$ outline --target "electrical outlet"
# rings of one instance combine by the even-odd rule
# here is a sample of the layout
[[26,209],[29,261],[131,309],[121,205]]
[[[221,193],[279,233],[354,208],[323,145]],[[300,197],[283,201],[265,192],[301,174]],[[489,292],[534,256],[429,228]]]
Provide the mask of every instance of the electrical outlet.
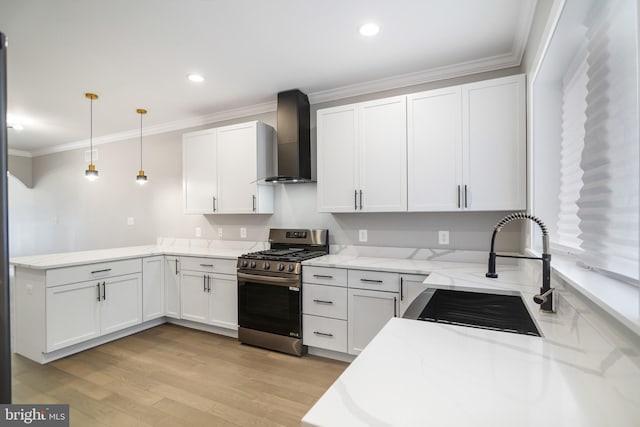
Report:
[[217,230],[218,238],[222,238],[223,236],[223,228],[219,227]]
[[134,225],[135,221],[134,222],[134,217],[128,217],[127,220],[127,225],[130,226]]
[[200,237],[202,236],[202,232],[201,227],[196,227],[195,230],[195,237]]
[[247,229],[245,227],[241,227],[240,230],[240,237],[243,239],[247,238]]
[[360,229],[359,232],[359,242],[367,242],[368,240],[368,233],[366,229]]
[[60,222],[59,221],[57,216],[53,216],[52,218],[52,222],[55,226],[56,225]]
[[438,234],[438,243],[442,245],[448,245],[449,243],[449,231],[439,231]]

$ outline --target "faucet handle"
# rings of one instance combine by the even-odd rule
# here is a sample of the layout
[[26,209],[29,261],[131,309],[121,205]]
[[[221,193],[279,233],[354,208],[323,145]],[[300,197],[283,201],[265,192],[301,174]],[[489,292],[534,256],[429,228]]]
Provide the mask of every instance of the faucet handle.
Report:
[[555,289],[556,288],[551,288],[542,294],[540,294],[534,295],[533,299],[535,303],[540,304],[542,304],[546,302],[548,298],[552,293]]

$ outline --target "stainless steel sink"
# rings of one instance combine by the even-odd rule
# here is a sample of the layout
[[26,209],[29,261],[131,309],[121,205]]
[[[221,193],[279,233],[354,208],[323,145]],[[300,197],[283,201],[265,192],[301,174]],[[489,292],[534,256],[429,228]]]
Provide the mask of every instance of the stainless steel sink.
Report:
[[535,336],[542,336],[521,297],[516,294],[491,293],[429,288],[419,295],[409,307],[403,317],[413,319],[509,332]]

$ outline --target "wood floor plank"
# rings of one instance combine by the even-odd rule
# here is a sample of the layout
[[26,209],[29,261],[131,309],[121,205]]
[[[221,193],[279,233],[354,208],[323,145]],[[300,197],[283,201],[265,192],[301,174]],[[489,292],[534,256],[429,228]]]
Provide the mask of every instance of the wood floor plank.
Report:
[[13,389],[14,403],[70,403],[71,427],[155,426],[160,427],[203,426],[259,426],[264,427],[299,426],[301,418],[345,369],[346,363],[313,356],[296,357],[245,345],[232,338],[166,324],[142,332],[45,365],[40,365],[18,355],[13,356]]

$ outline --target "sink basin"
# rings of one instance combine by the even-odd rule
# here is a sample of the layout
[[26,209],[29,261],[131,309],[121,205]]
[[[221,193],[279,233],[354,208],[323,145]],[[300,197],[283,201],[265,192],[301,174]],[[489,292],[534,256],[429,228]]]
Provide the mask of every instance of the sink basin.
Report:
[[489,293],[430,288],[424,291],[410,306],[407,310],[404,317],[427,321],[495,330],[506,332],[537,336],[541,335],[527,308],[519,295]]

